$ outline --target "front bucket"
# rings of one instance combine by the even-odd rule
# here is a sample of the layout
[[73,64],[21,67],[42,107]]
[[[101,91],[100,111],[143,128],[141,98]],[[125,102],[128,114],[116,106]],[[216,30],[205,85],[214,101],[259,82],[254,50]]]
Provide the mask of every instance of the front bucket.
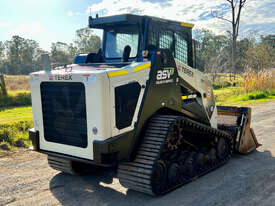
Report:
[[252,128],[246,127],[243,136],[241,137],[241,141],[239,142],[238,151],[239,152],[243,154],[246,154],[251,152],[257,148],[258,147],[262,145],[260,144],[259,144],[257,140],[254,132]]
[[233,136],[235,145],[235,151],[240,153],[243,154],[247,154],[253,151],[258,147],[262,145],[258,143],[258,142],[254,132],[252,128],[250,128],[251,118],[251,108],[245,107],[234,107],[222,106],[218,106],[218,125],[219,129],[225,130]]

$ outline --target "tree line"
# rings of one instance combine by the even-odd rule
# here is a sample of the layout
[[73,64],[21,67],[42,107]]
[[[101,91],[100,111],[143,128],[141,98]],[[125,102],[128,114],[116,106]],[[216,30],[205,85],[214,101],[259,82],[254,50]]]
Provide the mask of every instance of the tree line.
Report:
[[4,42],[0,41],[0,74],[8,74],[12,75],[21,74],[28,74],[32,72],[42,70],[41,54],[45,53],[49,53],[51,61],[53,67],[55,66],[64,65],[72,63],[74,58],[77,54],[84,53],[97,52],[101,46],[101,42],[100,37],[94,34],[91,30],[87,28],[83,28],[76,31],[76,37],[73,43],[68,44],[61,42],[52,43],[50,52],[44,50],[40,48],[39,43],[34,40],[28,39],[23,38],[19,36],[14,36],[9,40]]
[[248,69],[259,71],[265,69],[275,68],[275,35],[271,35],[259,36],[256,32],[252,32],[244,38],[236,41],[236,51],[235,62],[236,72],[233,68],[232,61],[232,37],[230,34],[226,35],[216,35],[210,31],[206,30],[196,30],[194,33],[194,38],[196,42],[196,46],[197,68],[205,71],[209,73],[241,73]]
[[[217,35],[210,31],[206,30],[195,30],[193,34],[196,44],[196,67],[209,73],[231,73],[235,72],[232,65],[232,37],[230,34],[226,35]],[[33,40],[23,38],[19,36],[13,36],[10,40],[3,42],[0,41],[0,73],[7,74],[29,74],[30,72],[42,70],[41,57],[41,53],[48,53],[39,47],[39,43]],[[235,63],[237,73],[240,73],[249,68],[258,71],[262,69],[275,68],[275,35],[260,36],[252,33],[243,38],[236,41],[236,49],[237,51]],[[49,53],[53,66],[63,65],[72,63],[76,54],[84,53],[97,52],[101,45],[100,37],[94,34],[91,30],[84,28],[76,31],[76,37],[73,43],[68,44],[61,42],[52,43],[50,52]]]

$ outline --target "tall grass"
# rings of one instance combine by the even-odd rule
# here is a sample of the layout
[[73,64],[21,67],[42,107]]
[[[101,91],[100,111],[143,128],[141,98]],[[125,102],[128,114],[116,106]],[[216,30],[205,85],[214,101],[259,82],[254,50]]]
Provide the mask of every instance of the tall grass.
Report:
[[272,72],[272,88],[275,88],[275,68],[271,70]]
[[31,105],[30,85],[30,81],[29,76],[25,75],[6,75],[4,76],[6,87],[8,92],[8,96],[2,95],[0,93],[0,108],[6,107],[19,106],[27,106]]
[[268,70],[264,69],[258,72],[255,71],[251,69],[249,69],[241,76],[243,77],[243,81],[241,82],[242,92],[244,93],[248,93],[256,91],[266,91],[275,88],[275,75],[273,75],[271,70]]
[[[258,72],[251,70],[253,69],[248,69],[247,71],[238,77],[236,86],[222,87],[218,87],[215,91],[216,103],[219,105],[232,105],[236,106],[254,104],[260,103],[268,101],[275,99],[275,69],[271,70],[266,70],[264,69]],[[228,81],[228,77],[224,77],[224,81]]]
[[7,90],[30,90],[30,80],[28,75],[5,75],[5,79],[6,85]]

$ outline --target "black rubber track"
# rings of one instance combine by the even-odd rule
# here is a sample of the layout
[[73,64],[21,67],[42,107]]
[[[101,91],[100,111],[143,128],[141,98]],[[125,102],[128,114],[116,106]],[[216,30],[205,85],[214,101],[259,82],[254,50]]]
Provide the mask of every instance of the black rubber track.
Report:
[[[149,123],[143,140],[140,146],[135,159],[131,162],[126,162],[119,164],[117,173],[120,183],[127,188],[152,195],[160,195],[164,194],[200,177],[201,176],[219,167],[224,164],[230,159],[233,152],[233,140],[231,136],[225,132],[221,131],[199,123],[182,116],[158,115],[152,118]],[[180,178],[177,182],[172,185],[171,184],[164,185],[162,191],[158,191],[155,187],[153,181],[153,176],[157,161],[160,160],[163,150],[168,141],[168,137],[175,126],[180,124],[182,130],[191,131],[197,135],[197,138],[210,138],[213,140],[223,137],[229,142],[229,153],[222,159],[218,159],[214,162],[202,168],[195,176],[188,178]],[[212,146],[215,148],[216,144]]]

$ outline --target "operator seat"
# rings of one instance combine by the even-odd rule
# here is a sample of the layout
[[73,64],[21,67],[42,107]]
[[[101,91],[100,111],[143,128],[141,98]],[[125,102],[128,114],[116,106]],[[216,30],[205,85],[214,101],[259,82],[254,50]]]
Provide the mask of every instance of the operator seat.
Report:
[[131,48],[129,45],[127,45],[124,47],[123,54],[123,62],[128,62],[130,56]]
[[86,64],[89,63],[99,63],[103,61],[102,53],[102,49],[100,48],[97,53],[89,53],[87,56],[85,64],[86,62]]
[[147,47],[147,48],[149,51],[153,50],[157,50],[157,46],[153,45],[154,44],[149,44]]

